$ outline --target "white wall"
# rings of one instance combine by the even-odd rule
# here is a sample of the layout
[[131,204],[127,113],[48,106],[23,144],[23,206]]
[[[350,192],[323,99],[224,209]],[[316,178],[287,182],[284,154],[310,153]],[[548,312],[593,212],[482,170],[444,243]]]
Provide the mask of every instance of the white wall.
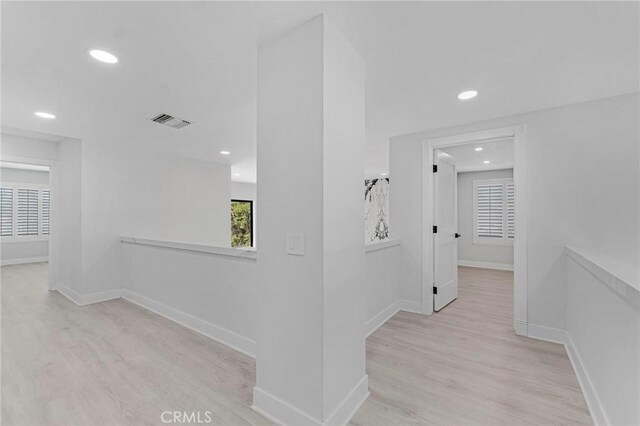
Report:
[[[83,293],[89,294],[120,288],[123,280],[122,271],[123,256],[119,240],[120,236],[135,236],[225,246],[230,246],[230,170],[229,166],[183,158],[163,152],[156,146],[156,142],[150,135],[137,132],[127,133],[127,126],[115,127],[97,123],[92,138],[83,140],[83,200],[83,227],[84,237],[82,243],[83,269]],[[175,129],[165,129],[171,133]]]
[[399,268],[400,262],[400,245],[392,246],[366,252],[365,257],[365,284],[366,306],[366,329],[367,333],[374,329],[387,319],[390,313],[394,313],[397,307],[395,304],[400,300],[399,282],[400,272]]
[[[626,425],[640,425],[640,294],[637,290],[625,285],[610,285],[618,281],[582,261],[578,263],[573,257],[567,256],[567,286],[566,321],[567,332],[578,359],[578,369],[582,368],[588,379],[583,378],[583,387],[587,386],[586,396],[596,411],[596,418],[601,411],[604,418],[596,424]],[[592,390],[598,398],[589,398]],[[590,272],[588,268],[598,273]]]
[[390,146],[391,202],[392,234],[403,241],[401,253],[401,297],[421,300],[421,244],[422,240],[421,145],[425,139],[522,124],[526,125],[528,237],[527,248],[528,322],[563,329],[565,325],[566,282],[565,265],[561,258],[564,246],[573,243],[604,252],[638,268],[640,219],[638,181],[640,140],[637,118],[640,114],[638,93],[539,111],[477,123],[391,138]]
[[[364,62],[339,32],[321,16],[258,49],[258,189],[261,213],[258,219],[258,242],[259,300],[257,382],[254,391],[254,405],[284,423],[292,424],[345,423],[368,392],[365,369],[364,323],[365,315],[362,184],[364,179]],[[293,256],[286,253],[287,234],[304,233],[304,256]]]
[[250,355],[255,356],[257,293],[257,267],[254,259],[191,252],[166,248],[129,244],[123,244],[123,249],[127,254],[128,265],[123,295],[127,298],[146,307],[217,339]]
[[458,173],[457,179],[458,217],[458,233],[462,234],[458,241],[458,258],[460,261],[489,263],[513,266],[513,246],[506,246],[474,244],[473,239],[473,181],[484,179],[501,179],[513,177],[513,169]]
[[[1,264],[19,263],[31,260],[45,261],[48,258],[49,244],[48,238],[38,240],[8,241],[2,240],[0,250]],[[3,184],[27,184],[44,185],[49,186],[49,173],[45,171],[29,170],[1,167],[0,170],[1,180]]]

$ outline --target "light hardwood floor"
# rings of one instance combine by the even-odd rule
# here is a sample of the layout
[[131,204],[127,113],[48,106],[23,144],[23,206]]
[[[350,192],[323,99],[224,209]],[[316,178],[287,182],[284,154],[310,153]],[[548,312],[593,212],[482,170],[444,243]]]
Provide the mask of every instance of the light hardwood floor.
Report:
[[[117,425],[126,424],[161,424],[160,414],[165,410],[211,412],[212,425],[268,424],[267,420],[250,409],[251,393],[255,378],[255,364],[252,359],[132,304],[119,299],[79,308],[61,295],[46,290],[47,264],[2,266],[2,406],[1,424]],[[429,317],[405,313],[398,314],[367,339],[367,366],[372,394],[353,419],[353,425],[441,424],[450,425],[588,424],[590,418],[570,363],[562,346],[518,337],[511,331],[512,273],[460,267],[460,297],[442,312]]]
[[591,424],[589,413],[574,372],[563,346],[516,336],[513,331],[513,272],[459,267],[459,297],[441,311],[430,316],[400,312],[367,339],[367,366],[371,395],[352,420],[352,425],[393,425],[397,424],[426,425],[512,425]]

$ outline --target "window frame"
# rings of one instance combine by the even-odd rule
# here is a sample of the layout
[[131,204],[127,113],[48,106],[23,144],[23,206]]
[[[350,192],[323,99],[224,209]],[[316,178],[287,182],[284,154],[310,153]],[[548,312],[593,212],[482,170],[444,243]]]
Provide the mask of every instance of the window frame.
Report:
[[[473,244],[480,246],[513,246],[515,238],[508,238],[508,213],[507,186],[515,184],[513,178],[499,178],[495,179],[474,179],[472,191],[473,203],[473,221],[472,225],[473,231]],[[482,237],[478,236],[478,187],[484,185],[496,185],[498,184],[502,185],[503,197],[502,208],[503,212],[502,217],[502,238],[498,238]],[[514,187],[514,200],[515,198],[515,185]],[[515,215],[514,220],[515,223]]]
[[[12,236],[0,236],[0,242],[24,242],[47,241],[49,240],[51,233],[51,192],[50,185],[42,184],[23,183],[15,182],[1,182],[0,187],[5,188],[11,188],[13,192],[12,219]],[[25,189],[36,190],[38,194],[38,235],[18,235],[18,198],[17,194],[19,189]],[[49,234],[43,235],[43,225],[42,220],[43,216],[42,199],[42,194],[43,190],[49,190]]]
[[[231,199],[231,203],[236,202],[245,203],[249,203],[250,207],[250,245],[249,247],[253,248],[255,247],[254,224],[254,202],[253,200],[241,199]],[[232,247],[235,248],[244,248],[242,247]]]

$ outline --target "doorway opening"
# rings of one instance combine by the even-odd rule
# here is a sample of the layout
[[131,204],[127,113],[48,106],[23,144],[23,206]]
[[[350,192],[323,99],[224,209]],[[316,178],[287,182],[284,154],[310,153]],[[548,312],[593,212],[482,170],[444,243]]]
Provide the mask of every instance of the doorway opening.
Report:
[[433,139],[424,142],[423,159],[424,168],[423,193],[423,266],[423,312],[428,313],[441,310],[458,298],[458,266],[514,271],[514,331],[520,335],[527,335],[526,268],[525,245],[526,237],[524,156],[525,130],[524,126],[513,127]]
[[51,189],[50,166],[47,162],[37,161],[33,162],[5,161],[0,161],[0,262],[2,266],[32,264],[40,264],[37,270],[45,276],[49,276],[48,267],[50,248],[51,220],[52,208],[51,204],[52,194]]

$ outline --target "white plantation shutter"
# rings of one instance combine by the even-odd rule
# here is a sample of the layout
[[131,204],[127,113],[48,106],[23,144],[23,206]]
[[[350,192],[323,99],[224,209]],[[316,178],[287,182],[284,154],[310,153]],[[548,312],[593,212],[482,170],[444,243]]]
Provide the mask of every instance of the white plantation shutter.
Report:
[[8,188],[2,187],[0,190],[0,236],[4,236],[9,237],[13,235],[13,188]]
[[506,184],[507,196],[507,236],[510,240],[514,238],[515,222],[515,206],[514,187],[514,183]]
[[38,236],[38,220],[39,216],[38,207],[38,189],[17,188],[17,236]]
[[42,235],[49,235],[50,231],[50,190],[44,188],[41,193],[42,205],[42,220],[41,227],[42,225],[41,231]]
[[474,180],[474,243],[479,244],[498,244],[511,245],[514,239],[515,213],[515,206],[514,187],[512,179],[495,179],[491,180]]
[[477,198],[477,215],[476,219],[477,225],[477,236],[483,238],[503,238],[503,185],[499,184],[482,184],[477,186],[476,196]]

